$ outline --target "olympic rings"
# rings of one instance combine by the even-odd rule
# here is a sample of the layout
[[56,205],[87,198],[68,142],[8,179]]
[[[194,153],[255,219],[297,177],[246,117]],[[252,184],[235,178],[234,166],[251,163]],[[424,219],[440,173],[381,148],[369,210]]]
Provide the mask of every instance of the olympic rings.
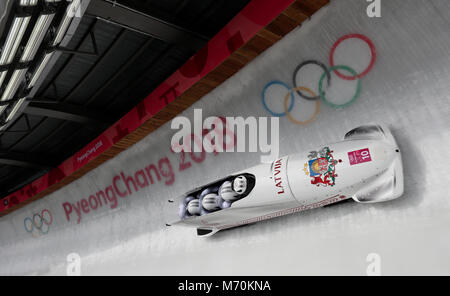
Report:
[[32,218],[28,217],[27,216],[24,220],[24,227],[26,231],[27,232],[32,234],[32,236],[36,238],[40,236],[40,235],[44,235],[48,233],[50,228],[51,223],[52,225],[53,219],[51,212],[47,209],[45,209],[40,212],[42,213],[33,214]]
[[[41,215],[39,214],[34,214],[33,217],[33,224],[37,229],[38,227],[38,229],[42,227],[43,223],[43,220]],[[40,218],[39,219],[38,221],[40,221],[40,225],[38,226],[36,223],[36,217]]]
[[[29,233],[31,233],[33,229],[33,222],[30,217],[26,217],[24,220],[24,224],[25,230]],[[27,226],[27,221],[30,221],[31,225],[30,223],[30,226]]]
[[[286,113],[289,120],[296,124],[301,125],[305,125],[313,121],[318,114],[320,110],[320,101],[316,99],[316,108],[314,113],[311,118],[305,121],[299,121],[294,118],[289,111],[287,107],[288,97],[289,99],[289,93],[287,93],[284,99],[284,109]],[[303,91],[307,92],[313,97],[317,97],[317,95],[310,89],[306,87],[297,87],[292,90],[293,91],[298,91],[296,92]]]
[[[322,68],[326,74],[327,78],[327,82],[329,86],[331,83],[331,75],[327,68],[324,64],[319,61],[313,60],[307,60],[298,65],[295,70],[293,76],[293,82],[294,88],[297,88],[296,81],[297,75],[300,69],[309,64],[314,64]],[[298,95],[307,100],[319,100],[321,96],[316,96],[312,97],[304,95],[301,91],[302,90],[307,92],[311,94],[311,92],[304,89],[301,89],[297,91]]]
[[335,71],[336,75],[338,75],[341,79],[348,80],[355,80],[363,77],[367,75],[372,69],[375,63],[376,59],[376,51],[375,47],[373,43],[367,36],[360,34],[349,34],[341,37],[333,46],[331,50],[329,59],[331,67],[335,67],[334,55],[337,48],[343,41],[354,38],[359,39],[367,43],[370,48],[371,52],[371,60],[368,67],[360,74],[353,74],[353,76],[347,76],[342,74],[338,71]]
[[[367,36],[360,34],[348,34],[339,38],[332,47],[329,58],[331,67],[329,68],[324,64],[316,60],[307,60],[301,63],[295,68],[292,79],[294,87],[292,90],[290,86],[283,82],[276,80],[269,82],[264,88],[262,94],[262,102],[264,107],[272,116],[279,117],[287,116],[289,120],[295,124],[304,125],[310,123],[318,114],[320,107],[319,103],[321,99],[328,105],[334,108],[344,108],[349,106],[357,100],[361,92],[361,78],[367,75],[373,69],[376,59],[376,50],[374,44]],[[342,65],[335,65],[334,56],[337,47],[344,41],[352,38],[362,39],[361,40],[368,44],[371,52],[371,59],[368,67],[363,72],[358,74],[355,70],[348,66]],[[335,72],[338,77],[348,81],[353,80],[357,80],[356,90],[354,95],[350,100],[343,104],[336,104],[329,101],[325,94],[323,83],[326,76],[328,86],[331,86],[331,72]],[[309,88],[302,86],[298,87],[296,79],[301,68],[309,64],[314,64],[322,68],[324,72],[320,78],[318,87],[319,91],[319,95],[317,95]],[[276,113],[269,109],[265,100],[265,94],[268,88],[275,84],[283,85],[288,91],[284,98],[283,105],[284,109],[284,113]],[[305,121],[299,121],[294,118],[291,113],[295,100],[294,91],[301,97],[307,100],[316,101],[316,109],[311,118]],[[350,73],[352,76],[343,75],[339,70],[343,70]],[[289,94],[291,97],[291,102],[289,108],[288,105]],[[305,95],[302,91],[309,93],[311,96]]]
[[[326,73],[324,73],[321,77],[319,81],[319,92],[321,97],[325,103],[334,108],[343,108],[347,107],[356,101],[356,100],[359,96],[361,88],[361,82],[358,78],[355,94],[351,99],[351,100],[343,104],[335,104],[327,100],[325,96],[325,94],[322,90],[323,81],[326,75]],[[330,72],[338,70],[344,70],[348,72],[353,75],[357,75],[356,71],[351,68],[347,66],[341,65],[337,66],[334,66],[329,69]]]
[[281,117],[286,116],[286,113],[285,112],[281,113],[277,113],[271,110],[270,109],[267,105],[265,101],[265,94],[267,90],[270,86],[278,84],[279,85],[281,85],[288,89],[288,90],[291,95],[291,103],[288,109],[289,112],[292,111],[292,110],[294,106],[294,96],[292,92],[290,92],[290,88],[286,83],[276,80],[269,82],[264,88],[262,94],[262,102],[264,107],[272,116],[277,117]]
[[47,226],[46,229],[47,230],[43,230],[46,228],[41,228],[40,230],[40,234],[43,235],[44,235],[48,233],[50,228],[47,224],[43,224]]
[[49,217],[50,217],[50,221],[48,223],[45,218],[44,220],[43,218],[44,223],[47,225],[51,225],[53,221],[53,218],[49,210],[48,209],[44,209],[41,213],[42,217],[44,217],[44,213],[48,213]]

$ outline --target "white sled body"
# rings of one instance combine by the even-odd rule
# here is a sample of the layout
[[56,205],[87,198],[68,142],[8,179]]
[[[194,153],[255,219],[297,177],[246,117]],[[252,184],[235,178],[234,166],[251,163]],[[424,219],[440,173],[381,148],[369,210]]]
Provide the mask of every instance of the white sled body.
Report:
[[[306,210],[325,206],[351,198],[357,202],[364,203],[374,203],[388,201],[400,197],[403,193],[403,178],[401,154],[395,140],[387,127],[380,125],[370,125],[357,128],[347,133],[344,141],[320,147],[317,151],[296,154],[280,158],[271,164],[262,164],[231,175],[212,183],[191,191],[176,200],[169,200],[173,203],[177,201],[180,205],[180,220],[167,225],[182,225],[197,228],[198,235],[204,236],[211,235],[220,230],[239,226]],[[207,189],[220,197],[220,193],[217,188],[226,181],[230,181],[239,176],[245,176],[248,180],[247,191],[237,200],[230,205],[211,212],[202,209],[202,213],[197,215],[189,215],[186,204],[193,199],[199,198],[202,204],[202,193]]]

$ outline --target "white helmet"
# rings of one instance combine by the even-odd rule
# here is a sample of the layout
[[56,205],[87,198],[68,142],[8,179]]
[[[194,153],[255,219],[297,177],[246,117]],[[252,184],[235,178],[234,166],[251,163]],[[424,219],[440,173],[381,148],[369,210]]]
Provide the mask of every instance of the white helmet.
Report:
[[238,176],[238,177],[234,179],[233,186],[234,191],[238,193],[238,194],[242,194],[246,191],[247,187],[247,180],[245,176]]
[[200,204],[198,199],[193,199],[195,200],[190,201],[187,206],[187,211],[188,209],[189,214],[194,215],[200,215]]
[[207,210],[208,211],[214,211],[220,209],[219,202],[218,204],[219,198],[219,196],[218,195],[214,193],[210,193],[203,197],[202,204],[203,208]]
[[227,181],[223,183],[219,190],[219,193],[222,198],[226,201],[234,201],[237,199],[237,195],[238,195],[232,188],[232,183],[229,181]]

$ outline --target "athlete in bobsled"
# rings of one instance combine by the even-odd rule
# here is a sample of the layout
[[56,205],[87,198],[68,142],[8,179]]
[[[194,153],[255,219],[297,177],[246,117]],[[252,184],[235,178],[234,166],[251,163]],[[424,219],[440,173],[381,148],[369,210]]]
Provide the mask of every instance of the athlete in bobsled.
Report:
[[388,128],[383,125],[368,125],[353,129],[345,135],[344,141],[326,146],[314,151],[287,156],[279,159],[270,164],[261,164],[241,172],[236,173],[191,191],[176,199],[168,202],[179,202],[179,221],[167,225],[181,225],[195,227],[199,236],[211,235],[220,230],[235,227],[306,210],[325,206],[350,199],[360,203],[376,203],[395,199],[403,195],[403,175],[401,154],[396,142]]

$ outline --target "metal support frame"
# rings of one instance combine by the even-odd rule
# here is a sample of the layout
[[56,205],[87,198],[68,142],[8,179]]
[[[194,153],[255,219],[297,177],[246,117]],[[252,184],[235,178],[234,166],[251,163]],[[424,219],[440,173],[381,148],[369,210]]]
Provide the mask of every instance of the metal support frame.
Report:
[[98,56],[99,54],[99,52],[97,44],[93,30],[92,29],[89,33],[90,35],[93,48],[93,52],[82,51],[78,50],[72,50],[65,47],[63,47],[59,46],[55,48],[55,50],[63,53],[79,55]]
[[98,75],[97,68],[104,64],[104,60],[111,57],[114,52],[115,46],[122,41],[125,40],[125,30],[121,30],[121,31],[114,39],[107,49],[104,50],[102,54],[96,62],[74,87],[69,91],[70,92],[63,97],[65,98],[61,98],[61,101],[66,101],[71,99],[84,85],[87,82]]
[[149,15],[137,11],[123,5],[119,4],[114,1],[92,1],[87,9],[86,14],[96,17],[101,20],[147,35],[171,44],[177,44],[188,47],[196,51],[203,47],[207,43],[208,38],[199,34]]
[[102,116],[102,112],[91,110],[84,107],[74,105],[65,103],[59,103],[41,102],[35,101],[30,103],[24,111],[25,114],[42,116],[75,122],[85,125],[103,128],[109,126],[113,123],[113,119]]
[[[32,131],[32,129],[29,118],[27,114],[24,114],[25,122],[26,120],[27,129],[25,130],[4,130],[0,131],[0,133],[28,133]],[[2,122],[1,121],[0,126],[3,126],[7,124],[7,122]]]

